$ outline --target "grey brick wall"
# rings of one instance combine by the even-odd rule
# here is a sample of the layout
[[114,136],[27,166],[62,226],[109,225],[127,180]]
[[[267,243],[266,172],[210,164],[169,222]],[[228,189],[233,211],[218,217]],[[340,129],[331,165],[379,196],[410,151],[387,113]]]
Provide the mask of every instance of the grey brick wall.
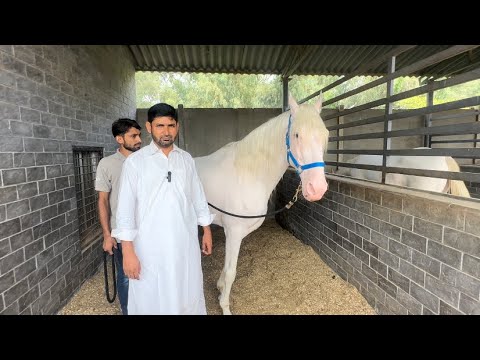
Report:
[[101,259],[101,244],[98,240],[85,249],[80,249],[74,182],[72,145],[104,147],[107,156],[117,149],[111,133],[111,122],[120,117],[134,117],[136,112],[135,97],[135,73],[130,55],[124,46],[36,46],[0,45],[0,314],[54,314],[64,305],[79,287],[97,268]]
[[[329,177],[329,189],[322,200],[311,203],[301,199],[289,210],[276,215],[277,221],[298,238],[312,247],[328,265],[344,279],[354,285],[379,314],[480,314],[480,206],[463,202],[447,202],[436,196],[418,197],[410,193],[390,191],[375,185],[360,186],[359,181]],[[288,170],[277,187],[277,208],[289,201],[299,182],[298,175]]]

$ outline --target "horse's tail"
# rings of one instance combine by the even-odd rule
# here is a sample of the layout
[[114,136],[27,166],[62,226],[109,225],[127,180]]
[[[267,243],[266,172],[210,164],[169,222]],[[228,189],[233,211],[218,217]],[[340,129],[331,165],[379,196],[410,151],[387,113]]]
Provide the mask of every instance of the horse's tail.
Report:
[[[466,197],[471,197],[469,192],[464,182],[465,181],[458,180],[454,180],[448,179],[447,183],[450,188],[450,192],[452,195],[456,195]],[[458,164],[452,157],[448,156],[447,155],[446,160],[448,168],[449,171],[458,172],[460,172],[460,168]]]

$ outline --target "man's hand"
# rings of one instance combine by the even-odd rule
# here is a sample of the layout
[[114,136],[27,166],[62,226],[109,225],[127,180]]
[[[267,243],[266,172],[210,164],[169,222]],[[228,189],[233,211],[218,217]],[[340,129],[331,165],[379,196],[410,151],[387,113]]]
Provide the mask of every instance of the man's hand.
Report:
[[112,249],[114,246],[117,250],[117,243],[115,239],[116,238],[111,237],[111,235],[107,234],[109,235],[104,235],[103,246],[103,250],[107,252],[111,255],[113,255],[113,253]]
[[205,255],[210,255],[212,252],[212,236],[210,226],[205,226],[204,228],[203,226],[204,233],[202,239],[202,253]]
[[123,265],[125,275],[130,279],[134,279],[139,280],[140,278],[140,274],[141,268],[140,263],[136,255],[133,247],[133,243],[130,241],[122,241]]

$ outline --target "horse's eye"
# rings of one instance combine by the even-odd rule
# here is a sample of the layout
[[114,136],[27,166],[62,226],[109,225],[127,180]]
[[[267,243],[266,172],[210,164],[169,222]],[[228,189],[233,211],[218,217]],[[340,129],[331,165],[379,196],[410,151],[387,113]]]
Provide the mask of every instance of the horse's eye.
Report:
[[298,138],[299,137],[298,133],[295,133],[295,137]]

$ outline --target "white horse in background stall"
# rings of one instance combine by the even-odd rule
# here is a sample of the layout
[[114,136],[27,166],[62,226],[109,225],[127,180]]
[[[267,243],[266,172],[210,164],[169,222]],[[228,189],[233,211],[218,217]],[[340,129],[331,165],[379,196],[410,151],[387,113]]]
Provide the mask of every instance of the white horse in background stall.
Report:
[[[457,196],[470,197],[469,192],[464,182],[460,180],[454,180],[402,174],[396,173],[387,173],[385,179],[385,183],[429,191],[444,193],[450,193]],[[395,155],[387,157],[387,166],[392,167],[444,171],[460,172],[459,164],[450,156],[399,156]],[[341,168],[335,173],[339,175],[346,175],[356,178],[374,181],[381,182],[381,171],[352,168]],[[346,162],[354,164],[375,165],[382,166],[382,155],[360,155]],[[414,148],[417,149],[430,149],[424,147]]]
[[[271,119],[252,131],[242,140],[228,144],[208,156],[195,158],[197,170],[202,182],[208,202],[216,207],[230,213],[247,216],[266,214],[270,195],[290,164],[296,168],[302,183],[302,194],[307,201],[320,200],[328,188],[325,176],[323,155],[326,150],[328,141],[328,132],[320,116],[322,101],[321,97],[315,105],[302,104],[298,105],[295,99],[290,94],[289,101],[290,111]],[[232,285],[235,279],[237,262],[242,239],[261,226],[266,217],[250,218],[239,218],[211,209],[217,215],[212,223],[223,226],[226,238],[225,263],[216,287],[220,290],[219,302],[224,314],[231,314],[229,298]]]

